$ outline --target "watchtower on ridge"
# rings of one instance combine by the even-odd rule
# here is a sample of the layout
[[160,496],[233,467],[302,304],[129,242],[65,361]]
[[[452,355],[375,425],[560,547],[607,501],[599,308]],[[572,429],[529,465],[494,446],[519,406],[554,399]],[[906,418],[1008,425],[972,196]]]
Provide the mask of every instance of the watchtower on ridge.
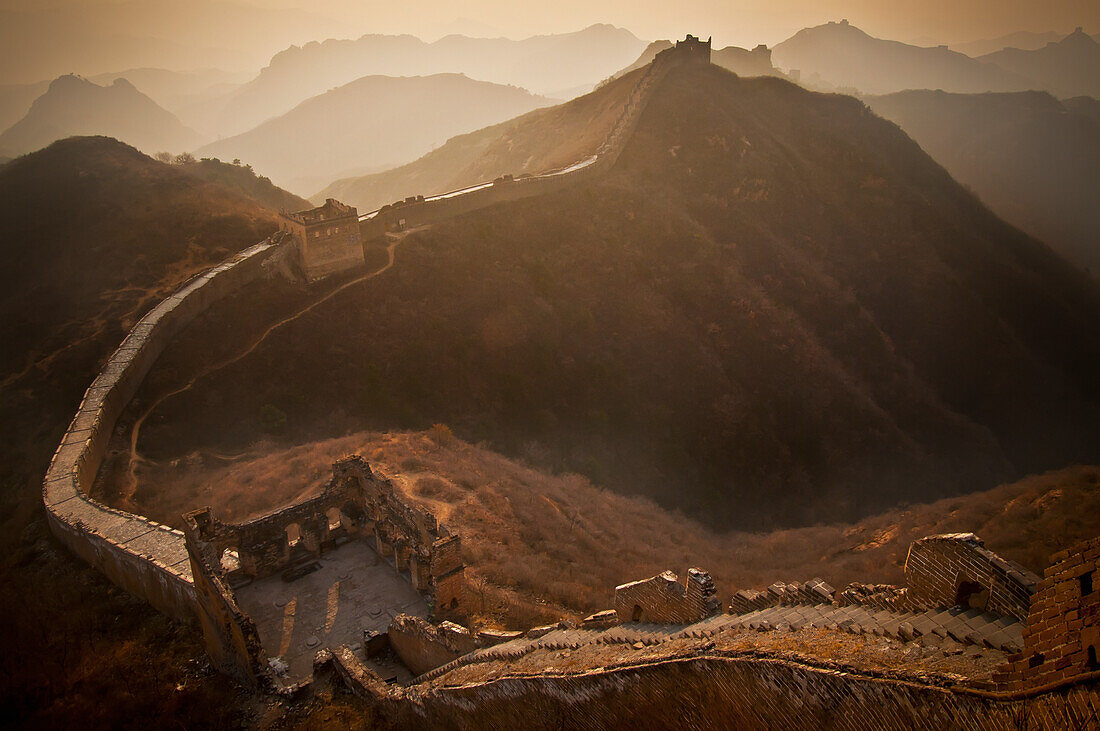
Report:
[[689,34],[684,40],[676,42],[675,49],[676,55],[682,57],[684,61],[706,64],[711,63],[712,38],[708,37],[707,41],[703,41],[699,38]]
[[357,209],[330,198],[322,206],[301,212],[281,212],[280,229],[292,234],[297,238],[303,270],[310,282],[365,263],[360,234]]

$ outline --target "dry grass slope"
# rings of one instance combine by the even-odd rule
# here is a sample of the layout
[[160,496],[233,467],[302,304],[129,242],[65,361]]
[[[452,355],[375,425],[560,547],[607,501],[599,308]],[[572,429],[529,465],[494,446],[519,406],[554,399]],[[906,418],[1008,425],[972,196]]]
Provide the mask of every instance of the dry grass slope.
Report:
[[1081,539],[1100,534],[1100,467],[1073,467],[961,497],[905,507],[851,524],[833,524],[764,533],[718,532],[642,498],[623,496],[599,487],[577,474],[551,475],[458,439],[439,426],[423,432],[362,433],[282,450],[264,444],[228,465],[214,455],[195,454],[183,463],[146,475],[158,488],[136,507],[158,520],[177,525],[183,511],[211,504],[223,519],[240,521],[318,493],[334,460],[351,453],[362,454],[415,502],[421,503],[462,535],[477,610],[485,621],[512,626],[527,625],[563,615],[574,616],[611,606],[613,586],[670,568],[682,572],[692,565],[708,569],[726,598],[736,589],[821,576],[839,588],[850,582],[902,582],[902,567],[910,542],[925,535],[973,530],[995,551],[1041,573],[1050,554]]

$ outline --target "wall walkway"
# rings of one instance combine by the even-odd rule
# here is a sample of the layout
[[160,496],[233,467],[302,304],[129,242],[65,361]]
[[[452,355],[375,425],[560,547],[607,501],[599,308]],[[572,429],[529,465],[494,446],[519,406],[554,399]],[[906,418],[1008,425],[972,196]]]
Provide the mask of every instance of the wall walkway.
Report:
[[89,496],[117,420],[145,376],[173,336],[212,303],[260,275],[262,264],[281,246],[282,233],[271,238],[249,248],[195,278],[146,314],[132,329],[88,389],[54,456],[44,479],[43,498],[51,531],[68,547],[124,589],[146,600],[160,611],[180,619],[192,618],[196,599],[189,560],[182,532],[146,518],[109,507]]

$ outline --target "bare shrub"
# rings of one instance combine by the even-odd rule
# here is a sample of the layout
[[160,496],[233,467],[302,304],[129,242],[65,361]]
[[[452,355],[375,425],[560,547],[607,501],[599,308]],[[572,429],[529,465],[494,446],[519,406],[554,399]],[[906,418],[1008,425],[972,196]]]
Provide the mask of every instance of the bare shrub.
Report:
[[435,423],[429,431],[430,438],[439,446],[449,446],[454,443],[455,439],[453,432],[446,424],[440,423]]

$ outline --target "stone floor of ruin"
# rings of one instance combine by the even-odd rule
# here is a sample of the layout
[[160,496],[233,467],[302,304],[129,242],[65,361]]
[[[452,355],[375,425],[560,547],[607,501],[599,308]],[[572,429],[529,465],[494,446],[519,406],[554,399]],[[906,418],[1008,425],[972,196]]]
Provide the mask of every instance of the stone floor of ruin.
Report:
[[[283,682],[290,684],[311,678],[314,658],[318,650],[346,645],[362,658],[363,631],[373,630],[385,635],[392,618],[401,613],[427,617],[430,610],[425,600],[396,569],[363,541],[351,541],[320,557],[321,568],[289,583],[277,573],[236,589],[239,605],[255,622],[268,659],[279,658],[289,666]],[[405,682],[411,675],[402,665],[381,658],[366,663],[381,677]]]

